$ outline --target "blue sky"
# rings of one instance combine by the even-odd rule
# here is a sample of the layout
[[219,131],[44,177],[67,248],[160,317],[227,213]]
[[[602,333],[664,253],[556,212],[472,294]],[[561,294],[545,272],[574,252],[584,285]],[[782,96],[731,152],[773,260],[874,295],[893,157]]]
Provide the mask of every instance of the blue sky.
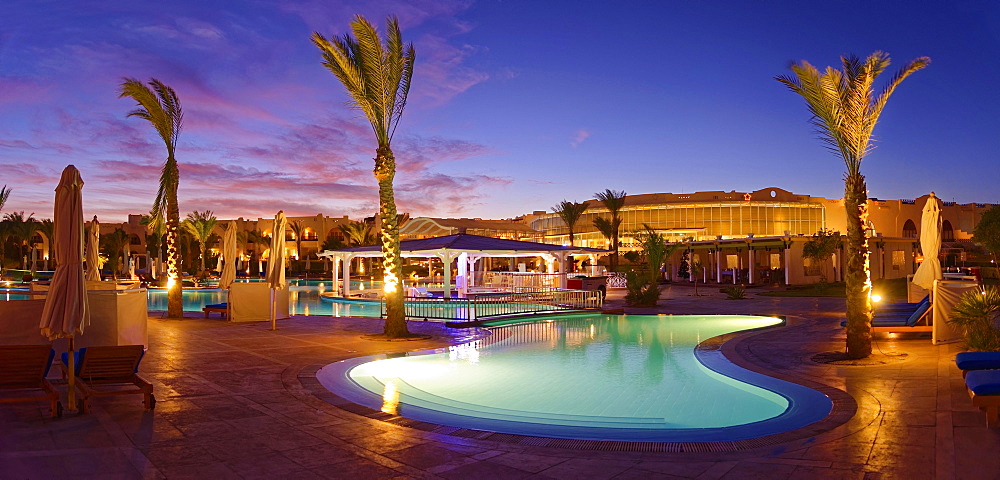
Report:
[[177,153],[181,167],[180,212],[211,209],[221,218],[270,218],[279,208],[291,215],[371,216],[377,208],[377,190],[371,171],[375,143],[366,121],[345,106],[346,96],[308,39],[314,30],[328,36],[344,33],[356,12],[382,26],[387,14],[396,14],[418,57],[410,100],[393,144],[399,164],[396,195],[400,209],[414,216],[510,217],[551,207],[563,199],[582,201],[607,188],[639,193],[727,190],[748,191],[775,186],[798,193],[840,199],[844,165],[816,139],[803,101],[772,78],[803,58],[820,67],[839,64],[839,55],[889,51],[894,61],[890,72],[917,56],[930,56],[933,63],[904,82],[893,96],[875,132],[879,146],[861,165],[872,196],[885,199],[916,198],[933,190],[946,201],[998,203],[1000,124],[1000,5],[994,2],[930,2],[420,1],[177,1],[153,3],[117,1],[8,1],[0,4],[0,183],[13,189],[4,209],[51,217],[53,190],[65,165],[75,163],[84,178],[84,213],[112,221],[150,210],[166,151],[148,123],[125,116],[135,105],[116,96],[122,77],[157,78],[176,89],[186,113]]

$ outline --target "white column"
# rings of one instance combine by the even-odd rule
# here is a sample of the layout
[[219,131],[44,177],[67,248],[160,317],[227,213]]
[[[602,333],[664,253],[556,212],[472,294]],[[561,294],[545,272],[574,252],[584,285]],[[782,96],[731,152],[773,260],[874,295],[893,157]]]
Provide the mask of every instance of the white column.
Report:
[[335,295],[340,294],[341,290],[341,287],[339,283],[339,267],[340,259],[337,257],[331,257],[332,265],[332,287]]
[[754,282],[754,251],[752,247],[748,247],[748,256],[749,260],[748,273],[748,283],[752,285]]
[[345,298],[350,296],[350,272],[353,256],[349,255],[344,257],[344,264],[343,287],[343,295]]
[[444,277],[444,301],[446,302],[450,301],[452,288],[451,283],[451,265],[453,258],[451,254],[448,250],[444,250],[437,255],[442,261],[444,267],[443,271]]
[[567,276],[569,269],[567,264],[568,256],[566,252],[557,252],[556,255],[557,260],[559,263],[559,272],[557,288],[565,289],[567,284]]
[[457,272],[456,283],[460,297],[466,297],[468,292],[468,252],[462,252],[458,257],[457,268],[458,268]]
[[721,248],[717,248],[715,253],[716,255],[716,282],[721,284]]
[[783,268],[785,279],[785,284],[786,286],[790,284],[790,262],[789,264],[790,256],[790,250],[791,250],[790,246],[783,250],[784,255],[783,256]]

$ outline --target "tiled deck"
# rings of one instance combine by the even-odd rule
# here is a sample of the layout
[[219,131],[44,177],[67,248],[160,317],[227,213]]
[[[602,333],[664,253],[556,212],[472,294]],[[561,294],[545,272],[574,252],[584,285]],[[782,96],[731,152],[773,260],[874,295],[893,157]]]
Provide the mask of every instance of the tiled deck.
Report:
[[413,323],[410,329],[435,336],[430,340],[411,342],[374,342],[361,337],[381,330],[379,320],[301,317],[279,322],[279,331],[271,332],[266,324],[233,325],[221,320],[192,317],[181,320],[150,319],[150,348],[140,371],[154,386],[158,401],[155,413],[142,412],[140,396],[95,399],[92,413],[50,420],[45,403],[0,406],[0,478],[524,478],[806,478],[1000,478],[1000,431],[986,429],[984,415],[972,407],[952,358],[959,345],[932,346],[928,337],[878,338],[876,359],[886,363],[866,366],[840,366],[813,362],[814,355],[843,349],[843,332],[838,326],[844,300],[755,297],[741,301],[727,301],[716,289],[702,288],[703,297],[694,297],[690,288],[670,287],[658,311],[666,313],[734,313],[787,315],[788,326],[739,337],[722,347],[740,365],[810,385],[840,388],[840,405],[850,407],[841,420],[829,419],[816,434],[743,451],[666,453],[599,451],[544,447],[455,436],[404,427],[350,413],[326,403],[310,391],[309,373],[322,364],[354,356],[443,346],[456,339],[437,324]]

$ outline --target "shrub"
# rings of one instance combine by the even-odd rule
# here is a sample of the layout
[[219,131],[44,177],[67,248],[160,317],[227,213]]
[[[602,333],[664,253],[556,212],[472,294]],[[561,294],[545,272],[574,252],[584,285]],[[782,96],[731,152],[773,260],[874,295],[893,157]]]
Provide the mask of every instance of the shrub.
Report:
[[995,287],[989,287],[982,291],[971,291],[962,296],[953,309],[953,314],[948,323],[963,326],[965,330],[965,339],[969,349],[983,351],[995,351],[1000,350],[1000,307],[1000,290]]
[[655,283],[650,283],[644,280],[645,277],[634,271],[630,271],[626,273],[627,283],[626,287],[627,291],[625,298],[626,304],[630,306],[643,307],[647,307],[656,306],[660,295],[659,286]]
[[746,299],[745,292],[745,288],[741,285],[735,285],[724,288],[724,292],[726,293],[728,299],[733,300],[742,299]]

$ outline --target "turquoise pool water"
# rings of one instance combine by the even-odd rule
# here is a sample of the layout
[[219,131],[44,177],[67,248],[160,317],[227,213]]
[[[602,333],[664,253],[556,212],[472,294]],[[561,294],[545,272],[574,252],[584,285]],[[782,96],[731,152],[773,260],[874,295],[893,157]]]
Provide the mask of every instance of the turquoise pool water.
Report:
[[669,441],[730,441],[757,437],[798,428],[822,419],[833,408],[830,400],[819,392],[738,368],[719,354],[695,349],[702,340],[728,333],[780,324],[780,319],[748,316],[644,316],[576,315],[535,322],[494,327],[489,338],[449,348],[392,358],[380,356],[348,360],[328,365],[316,374],[322,384],[336,394],[358,404],[430,423],[524,435],[599,440]]
[[[331,281],[289,279],[289,309],[291,315],[320,315],[370,317],[379,317],[380,309],[379,303],[343,302],[322,301],[320,293],[330,290]],[[183,299],[184,311],[202,311],[203,306],[227,302],[227,293],[223,290],[212,288],[183,290]],[[167,311],[166,291],[162,289],[149,289],[148,294],[148,311]],[[352,289],[377,288],[379,283],[352,281]]]

